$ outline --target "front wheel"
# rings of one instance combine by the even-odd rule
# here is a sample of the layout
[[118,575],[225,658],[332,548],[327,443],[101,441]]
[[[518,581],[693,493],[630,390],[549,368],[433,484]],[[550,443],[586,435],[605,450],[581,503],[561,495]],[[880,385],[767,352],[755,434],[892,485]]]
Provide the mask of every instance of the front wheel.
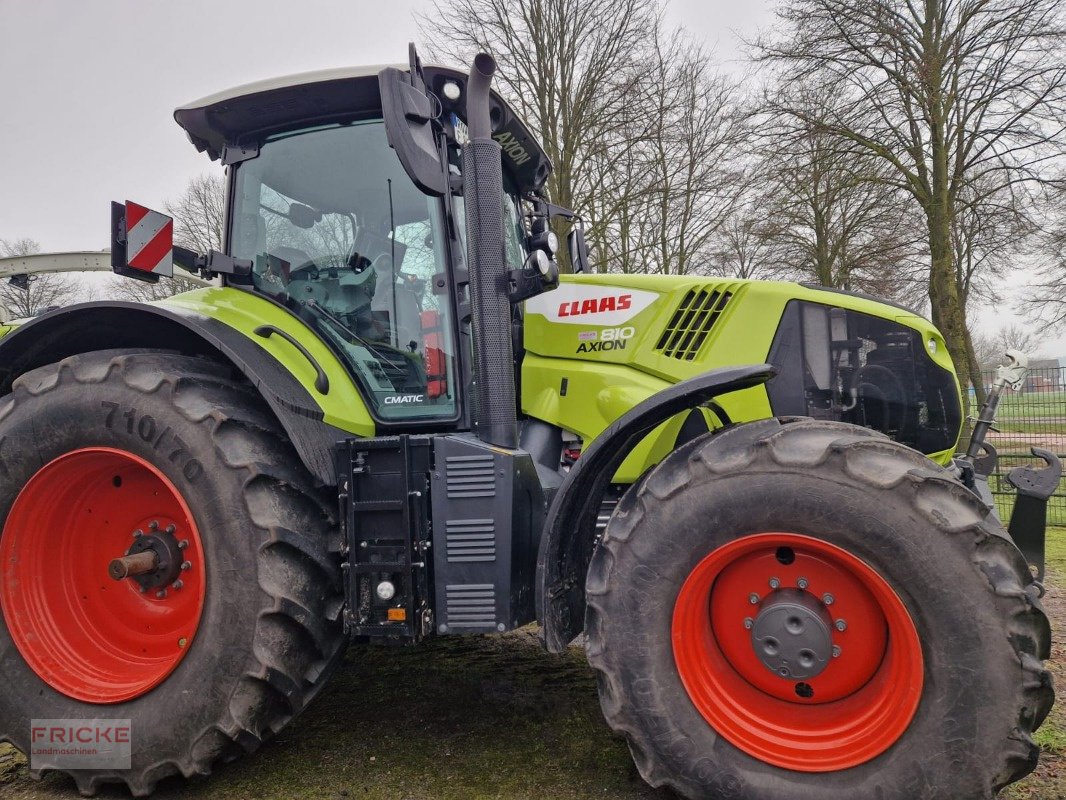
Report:
[[1049,676],[1041,662],[1050,652],[1050,629],[1023,558],[981,502],[943,470],[920,454],[865,429],[829,422],[765,420],[702,438],[671,455],[621,501],[593,558],[588,577],[588,656],[598,675],[602,705],[609,724],[627,737],[641,775],[654,786],[669,785],[687,797],[756,800],[806,800],[987,798],[1034,769],[1039,751],[1030,737],[1054,702]]
[[72,775],[82,793],[91,794],[105,783],[124,782],[136,796],[148,795],[161,777],[209,773],[214,763],[254,749],[288,723],[320,690],[343,650],[338,529],[331,511],[262,400],[226,367],[201,359],[158,352],[81,354],[21,376],[0,405],[0,736],[29,754],[39,732],[74,727],[85,735],[129,739],[128,760],[91,753],[46,752],[30,761],[34,771],[58,770]]

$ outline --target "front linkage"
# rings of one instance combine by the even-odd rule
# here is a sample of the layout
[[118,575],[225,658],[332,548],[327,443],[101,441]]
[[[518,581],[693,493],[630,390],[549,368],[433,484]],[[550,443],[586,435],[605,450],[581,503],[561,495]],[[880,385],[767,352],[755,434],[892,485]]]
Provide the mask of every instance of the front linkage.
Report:
[[[1056,454],[1043,448],[1030,447],[1031,454],[1045,463],[1041,467],[1026,465],[1011,469],[1006,479],[1018,492],[1010,517],[1008,531],[1025,558],[1037,580],[1043,581],[1045,569],[1045,547],[1048,501],[1058,486],[1062,473],[1062,462]],[[1016,350],[1008,350],[1006,354],[1007,363],[998,368],[996,378],[975,424],[966,453],[955,459],[955,465],[964,484],[973,491],[995,512],[994,500],[988,485],[988,478],[995,471],[998,461],[998,452],[986,439],[988,432],[992,430],[1002,393],[1008,386],[1015,391],[1022,390],[1028,370],[1028,356]]]

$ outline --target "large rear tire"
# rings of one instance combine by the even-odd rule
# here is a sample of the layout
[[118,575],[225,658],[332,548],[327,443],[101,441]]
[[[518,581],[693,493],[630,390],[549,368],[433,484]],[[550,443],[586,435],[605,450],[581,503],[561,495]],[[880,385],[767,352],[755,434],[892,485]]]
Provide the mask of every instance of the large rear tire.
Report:
[[[81,793],[92,794],[104,783],[124,782],[136,796],[148,795],[160,779],[172,774],[203,775],[218,761],[258,747],[300,712],[318,692],[343,653],[338,529],[327,497],[317,488],[262,400],[225,367],[206,360],[156,352],[102,352],[72,357],[21,376],[0,404],[0,548],[3,570],[0,574],[0,737],[29,753],[31,719],[131,719],[132,768],[57,769],[72,775]],[[109,574],[109,561],[152,546],[157,570],[121,579]]]
[[638,769],[651,786],[669,785],[687,798],[762,800],[921,800],[989,798],[1033,769],[1039,753],[1032,736],[1054,702],[1050,676],[1041,663],[1050,653],[1050,629],[1026,564],[998,521],[948,473],[921,455],[868,430],[833,422],[767,420],[703,437],[673,453],[621,500],[592,559],[588,577],[587,654],[597,673],[602,707],[610,726],[627,738]]

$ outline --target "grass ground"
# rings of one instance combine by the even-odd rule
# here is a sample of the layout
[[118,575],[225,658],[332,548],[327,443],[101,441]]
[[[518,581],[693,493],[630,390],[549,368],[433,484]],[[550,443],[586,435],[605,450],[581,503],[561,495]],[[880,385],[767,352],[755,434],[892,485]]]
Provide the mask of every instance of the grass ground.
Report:
[[[1060,486],[1060,493],[1050,499],[1047,512],[1047,525],[1051,527],[1066,528],[1066,479]],[[995,499],[998,513],[1005,524],[1009,521],[1011,513],[1015,500],[1014,489],[1003,481],[1003,492],[1010,490],[1011,494],[1002,494],[998,492],[999,486],[994,484],[996,490]],[[1061,572],[1066,579],[1066,567]]]
[[999,406],[999,416],[1006,417],[1049,417],[1062,416],[1066,407],[1066,392],[1028,391],[1019,393],[1007,390],[1002,396]]
[[[560,656],[545,654],[529,630],[497,638],[441,639],[413,649],[351,649],[344,667],[310,710],[257,755],[222,767],[208,780],[164,782],[155,797],[161,800],[246,800],[526,800],[537,797],[558,800],[672,800],[673,794],[649,789],[635,772],[624,744],[609,733],[600,716],[593,678],[578,648]],[[1038,735],[1046,751],[1037,773],[1003,794],[1010,800],[1061,800],[1066,797],[1066,705],[1057,706]],[[1065,527],[1049,535],[1049,590],[1045,603],[1056,630],[1052,668],[1061,687],[1066,682],[1066,540]],[[56,775],[32,782],[20,755],[0,744],[0,795],[6,800],[68,800],[77,796],[72,783]],[[111,789],[101,795],[106,798],[128,798],[124,791]]]
[[[311,708],[272,743],[253,756],[219,768],[210,779],[187,782],[176,778],[162,784],[154,798],[212,800],[343,800],[514,800],[532,798],[638,800],[664,800],[672,795],[652,791],[637,777],[624,744],[610,735],[600,715],[594,680],[581,651],[575,648],[560,657],[545,653],[532,632],[525,630],[499,638],[441,639],[411,649],[350,649],[346,664]],[[70,800],[78,795],[70,781],[53,775],[38,783],[30,780],[20,758],[7,761],[8,778],[0,786],[3,800]],[[113,788],[101,795],[106,798],[129,798],[128,793]]]

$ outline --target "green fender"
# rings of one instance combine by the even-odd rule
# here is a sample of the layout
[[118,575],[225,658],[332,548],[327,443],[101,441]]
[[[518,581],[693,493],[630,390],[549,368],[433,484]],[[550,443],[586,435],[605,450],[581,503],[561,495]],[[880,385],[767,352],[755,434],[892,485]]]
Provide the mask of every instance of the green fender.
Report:
[[297,317],[277,304],[238,289],[214,287],[175,296],[159,303],[93,302],[63,308],[27,322],[0,340],[0,393],[9,392],[13,381],[21,374],[72,355],[99,350],[164,349],[226,361],[244,375],[272,409],[310,472],[324,485],[337,485],[331,450],[336,441],[352,436],[373,437],[377,428],[360,393],[338,357]]

